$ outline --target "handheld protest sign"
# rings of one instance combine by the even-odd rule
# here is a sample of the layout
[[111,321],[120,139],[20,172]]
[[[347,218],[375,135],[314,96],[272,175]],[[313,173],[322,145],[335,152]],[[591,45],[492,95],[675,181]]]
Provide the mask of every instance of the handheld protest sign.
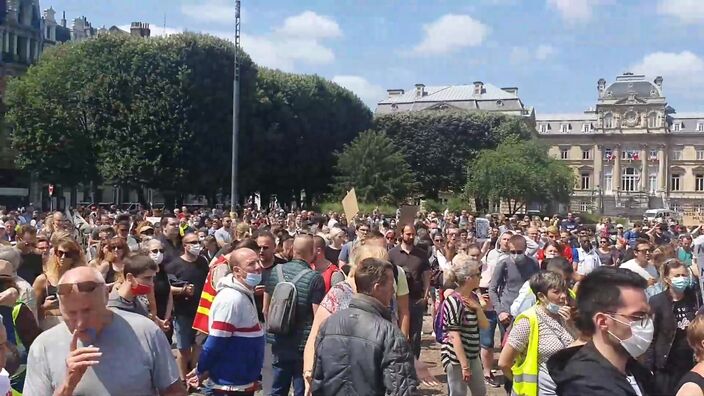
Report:
[[352,188],[346,195],[343,199],[342,202],[343,209],[345,213],[346,218],[348,222],[352,220],[359,212],[358,202],[354,188]]

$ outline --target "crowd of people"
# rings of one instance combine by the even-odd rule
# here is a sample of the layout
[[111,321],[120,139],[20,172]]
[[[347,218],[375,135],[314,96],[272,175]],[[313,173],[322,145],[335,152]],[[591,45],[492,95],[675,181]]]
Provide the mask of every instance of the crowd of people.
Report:
[[674,222],[614,224],[607,217],[595,225],[584,225],[571,212],[565,217],[496,216],[476,217],[467,212],[420,212],[410,222],[374,211],[347,221],[343,213],[245,209],[236,215],[203,208],[126,212],[92,206],[69,212],[3,211],[0,226],[0,365],[0,393],[6,381],[13,395],[186,395],[190,390],[209,395],[252,395],[261,389],[267,395],[404,395],[418,394],[420,384],[439,385],[421,358],[424,322],[432,321],[432,336],[441,353],[436,364],[444,370],[448,395],[486,395],[488,388],[501,388],[514,395],[704,395],[704,321],[700,265],[704,265],[704,227],[685,228]]

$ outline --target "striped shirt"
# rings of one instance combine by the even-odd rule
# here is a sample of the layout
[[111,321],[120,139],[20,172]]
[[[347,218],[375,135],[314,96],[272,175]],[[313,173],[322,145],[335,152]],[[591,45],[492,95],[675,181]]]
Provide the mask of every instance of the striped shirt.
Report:
[[478,321],[476,314],[465,306],[458,294],[453,294],[444,300],[442,307],[443,323],[443,333],[445,336],[441,348],[441,358],[444,369],[450,364],[460,365],[461,364],[455,352],[455,350],[448,336],[450,331],[459,331],[466,356],[470,360],[479,356],[480,349]]

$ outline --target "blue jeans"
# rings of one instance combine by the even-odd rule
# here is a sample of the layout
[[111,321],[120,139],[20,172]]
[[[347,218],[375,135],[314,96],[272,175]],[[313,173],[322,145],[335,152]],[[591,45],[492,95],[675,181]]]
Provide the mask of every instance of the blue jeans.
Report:
[[273,377],[272,389],[270,396],[288,396],[291,384],[293,381],[294,392],[294,396],[303,396],[305,391],[305,385],[303,377],[303,361],[302,357],[294,359],[280,359],[276,356],[274,356],[274,361],[272,365]]
[[494,349],[495,340],[494,342],[496,328],[498,323],[498,316],[496,311],[486,311],[485,315],[489,323],[489,327],[485,329],[479,329],[480,341],[480,346],[485,349]]

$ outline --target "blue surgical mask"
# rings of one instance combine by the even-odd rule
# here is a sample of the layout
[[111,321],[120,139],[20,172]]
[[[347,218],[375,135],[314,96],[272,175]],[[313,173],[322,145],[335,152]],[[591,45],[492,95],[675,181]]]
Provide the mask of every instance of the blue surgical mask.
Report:
[[245,283],[249,286],[251,287],[255,287],[260,284],[260,283],[262,279],[262,274],[260,273],[247,273],[247,275],[245,279]]
[[676,277],[672,279],[671,280],[671,284],[673,289],[678,292],[683,292],[691,285],[691,281],[689,277]]
[[551,303],[546,304],[545,307],[547,311],[553,314],[558,314],[561,307],[560,305],[553,303],[549,302]]

